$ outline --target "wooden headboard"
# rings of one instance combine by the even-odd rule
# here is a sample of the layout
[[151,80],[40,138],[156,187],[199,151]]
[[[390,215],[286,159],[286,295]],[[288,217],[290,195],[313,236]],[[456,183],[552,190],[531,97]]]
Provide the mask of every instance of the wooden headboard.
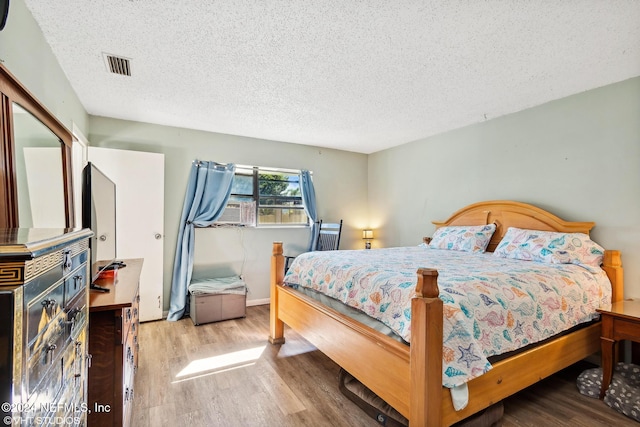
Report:
[[[525,203],[513,201],[501,200],[497,201],[489,201],[472,204],[457,211],[445,221],[432,221],[436,227],[461,225],[484,225],[492,223],[496,223],[496,229],[487,248],[487,252],[493,252],[503,237],[509,227],[546,231],[589,233],[594,226],[595,222],[572,222],[566,221],[538,207]],[[612,284],[612,303],[623,299],[624,292],[623,279],[623,272],[620,252],[616,250],[606,250],[602,267],[607,274]],[[431,239],[425,237],[425,242]]]
[[525,203],[513,201],[487,201],[473,204],[463,208],[454,213],[450,218],[443,222],[433,221],[437,228],[444,226],[463,225],[484,225],[492,223],[496,223],[496,230],[487,248],[487,252],[493,252],[509,227],[546,231],[571,232],[580,232],[588,235],[595,224],[594,222],[568,222],[542,209]]

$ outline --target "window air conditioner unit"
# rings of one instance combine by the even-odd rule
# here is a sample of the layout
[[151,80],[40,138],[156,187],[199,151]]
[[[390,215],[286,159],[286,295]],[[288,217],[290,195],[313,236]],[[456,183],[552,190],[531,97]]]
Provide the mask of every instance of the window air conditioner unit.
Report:
[[255,202],[251,201],[252,202],[228,202],[221,216],[216,220],[216,224],[236,225],[251,226],[255,226]]

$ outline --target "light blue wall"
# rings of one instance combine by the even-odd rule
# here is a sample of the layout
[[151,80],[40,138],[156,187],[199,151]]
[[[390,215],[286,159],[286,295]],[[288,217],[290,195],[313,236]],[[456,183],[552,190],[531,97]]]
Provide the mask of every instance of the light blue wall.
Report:
[[508,199],[534,204],[567,220],[597,222],[591,236],[605,248],[621,250],[625,273],[625,297],[640,297],[640,77],[555,101],[530,109],[424,139],[370,155],[368,184],[371,221],[378,229],[379,244],[389,246],[416,244],[434,231],[431,220],[444,220],[458,209],[475,202],[487,200]]
[[[178,228],[190,166],[194,159],[211,160],[224,163],[295,169],[308,169],[312,171],[317,200],[319,217],[327,221],[345,220],[340,249],[362,248],[361,229],[367,226],[367,155],[350,152],[178,128],[91,116],[89,139],[92,146],[165,153],[165,221],[164,270],[165,308],[168,301]],[[287,229],[283,228],[269,229],[218,229],[197,229],[195,255],[194,276],[222,277],[242,272],[249,288],[248,301],[269,299],[269,269],[273,241],[284,241],[285,253],[297,254],[307,247],[309,228]]]
[[26,7],[23,0],[11,0],[6,27],[0,33],[0,59],[5,67],[53,114],[71,131],[74,123],[85,135],[88,130],[88,115],[66,77],[43,35],[39,27]]

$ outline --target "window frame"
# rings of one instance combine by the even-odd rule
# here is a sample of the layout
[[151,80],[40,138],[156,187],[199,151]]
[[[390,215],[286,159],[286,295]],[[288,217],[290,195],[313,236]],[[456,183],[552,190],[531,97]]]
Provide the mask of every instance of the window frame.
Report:
[[[256,166],[236,165],[236,169],[234,173],[234,180],[237,175],[246,176],[251,176],[252,180],[252,195],[240,193],[231,193],[229,202],[246,200],[255,202],[255,228],[292,228],[309,227],[311,224],[311,220],[308,216],[305,210],[302,195],[298,196],[260,195],[260,177],[261,173],[274,174],[297,175],[299,178],[301,170],[296,170],[280,168],[273,168]],[[284,222],[276,223],[260,223],[260,209],[300,210],[307,219],[305,223],[288,223]],[[301,204],[296,206],[292,205],[265,205],[261,204],[261,199],[272,198],[285,198],[287,197],[292,199],[295,197],[300,199]],[[300,180],[298,184],[300,187]]]

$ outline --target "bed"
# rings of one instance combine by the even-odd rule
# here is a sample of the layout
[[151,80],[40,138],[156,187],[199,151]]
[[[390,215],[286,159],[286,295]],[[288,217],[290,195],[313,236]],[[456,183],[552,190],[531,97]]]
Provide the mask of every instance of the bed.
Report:
[[[284,284],[285,273],[281,242],[274,242],[271,271],[270,343],[284,344],[284,323],[294,329],[325,354],[410,420],[412,426],[450,425],[466,418],[558,371],[597,352],[600,347],[600,324],[596,321],[526,348],[490,364],[492,368],[465,383],[469,401],[463,409],[454,410],[450,388],[443,387],[443,335],[445,327],[444,317],[447,309],[439,295],[438,271],[427,265],[417,269],[415,281],[415,294],[410,301],[410,345],[380,332]],[[435,222],[436,231],[442,227],[496,225],[485,251],[493,253],[510,228],[568,233],[588,233],[595,224],[591,222],[567,222],[544,210],[528,204],[511,201],[490,201],[473,204],[457,211],[445,222]],[[606,250],[602,257],[602,267],[611,284],[610,298],[613,303],[623,298],[623,271],[618,251]]]

